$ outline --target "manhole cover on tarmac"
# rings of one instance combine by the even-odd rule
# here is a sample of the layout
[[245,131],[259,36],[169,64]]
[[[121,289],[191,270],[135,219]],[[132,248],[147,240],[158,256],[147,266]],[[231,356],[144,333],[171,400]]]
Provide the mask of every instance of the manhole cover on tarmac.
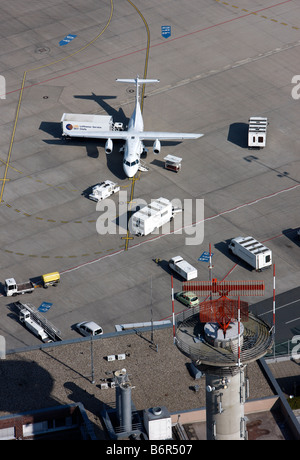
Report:
[[39,46],[41,47],[37,47],[35,51],[38,54],[45,54],[50,52],[50,48],[45,46]]

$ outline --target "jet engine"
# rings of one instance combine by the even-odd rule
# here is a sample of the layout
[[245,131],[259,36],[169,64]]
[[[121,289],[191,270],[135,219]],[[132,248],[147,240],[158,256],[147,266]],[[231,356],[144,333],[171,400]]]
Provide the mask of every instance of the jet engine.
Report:
[[111,139],[108,139],[106,142],[105,146],[105,150],[106,154],[110,154],[112,152],[113,148],[113,143]]
[[159,140],[157,139],[156,139],[153,145],[153,151],[155,155],[158,155],[160,152],[161,148],[161,144]]

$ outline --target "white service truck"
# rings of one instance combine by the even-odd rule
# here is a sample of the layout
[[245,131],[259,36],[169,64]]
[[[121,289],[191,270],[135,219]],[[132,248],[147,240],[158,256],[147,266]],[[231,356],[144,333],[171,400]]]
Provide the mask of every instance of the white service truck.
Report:
[[19,311],[19,318],[20,322],[24,324],[24,326],[45,343],[62,340],[60,331],[36,310],[34,306],[29,304],[24,304],[20,302],[16,302],[14,305]]
[[62,133],[62,137],[74,137],[92,137],[91,134],[96,133],[100,131],[113,131],[111,130],[119,131],[123,130],[123,123],[117,122],[113,123],[113,117],[108,115],[83,114],[65,113],[61,117]]
[[100,183],[96,185],[92,188],[92,192],[93,193],[89,194],[89,198],[94,201],[100,201],[110,196],[115,193],[119,192],[120,190],[120,186],[113,182],[109,180]]
[[175,256],[169,260],[169,267],[184,278],[184,279],[188,281],[197,277],[197,269],[195,268],[181,257],[182,256]]
[[23,294],[28,293],[32,293],[35,288],[34,284],[30,281],[18,284],[16,282],[14,278],[10,278],[5,280],[4,289],[6,296],[14,296]]
[[42,326],[35,321],[31,316],[30,312],[26,309],[22,309],[19,314],[19,318],[20,322],[24,324],[26,328],[30,330],[30,331],[44,342],[46,343],[52,341]]
[[267,129],[268,125],[268,119],[264,117],[252,117],[249,119],[248,138],[248,147],[251,148],[262,148],[266,146]]
[[260,271],[266,268],[269,268],[272,264],[272,251],[264,245],[252,237],[248,236],[246,237],[237,237],[231,240],[228,246],[230,252],[237,256],[246,262],[251,266],[257,271]]
[[129,228],[131,233],[140,236],[148,235],[168,222],[171,221],[175,214],[182,211],[181,209],[175,209],[172,204],[172,202],[165,198],[161,197],[153,201],[148,205],[135,212],[131,217],[129,223]]

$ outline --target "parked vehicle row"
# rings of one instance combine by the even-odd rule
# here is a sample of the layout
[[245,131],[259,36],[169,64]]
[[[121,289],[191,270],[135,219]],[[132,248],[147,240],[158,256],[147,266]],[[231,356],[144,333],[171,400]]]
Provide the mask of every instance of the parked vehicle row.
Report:
[[[18,313],[19,320],[27,329],[44,342],[50,342],[62,340],[60,331],[53,325],[32,305],[28,303],[15,302],[14,305]],[[5,279],[4,290],[7,297],[32,293],[36,288],[41,287],[47,288],[50,286],[56,286],[60,281],[60,274],[56,272],[46,274],[42,275],[40,283],[33,283],[31,280],[23,283],[16,283],[14,278]],[[75,329],[84,336],[97,336],[103,334],[103,328],[93,321],[85,321],[76,324]]]

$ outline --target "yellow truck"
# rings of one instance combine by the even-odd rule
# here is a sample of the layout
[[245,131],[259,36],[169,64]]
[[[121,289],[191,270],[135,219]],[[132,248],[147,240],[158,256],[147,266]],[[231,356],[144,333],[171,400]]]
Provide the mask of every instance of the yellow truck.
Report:
[[60,275],[59,272],[54,272],[50,273],[42,275],[43,286],[44,288],[48,288],[48,286],[55,286],[59,283],[60,279]]

